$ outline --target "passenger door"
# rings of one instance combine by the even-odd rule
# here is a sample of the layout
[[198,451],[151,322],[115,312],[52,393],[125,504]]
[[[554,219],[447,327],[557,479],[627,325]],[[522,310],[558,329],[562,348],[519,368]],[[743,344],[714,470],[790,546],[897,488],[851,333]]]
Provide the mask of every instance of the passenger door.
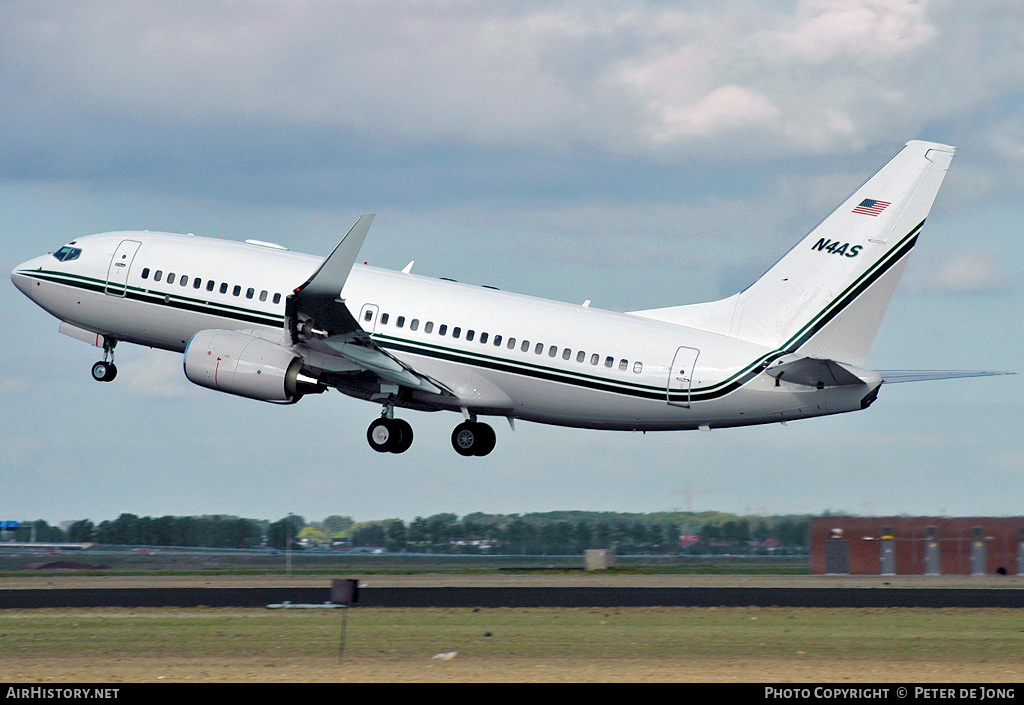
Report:
[[141,244],[139,241],[123,240],[118,246],[109,264],[105,289],[105,293],[112,296],[124,297],[126,293],[128,276],[132,262]]
[[689,408],[690,404],[690,395],[694,370],[699,353],[698,349],[687,347],[679,347],[676,352],[669,373],[667,388],[667,401],[670,405],[674,405]]

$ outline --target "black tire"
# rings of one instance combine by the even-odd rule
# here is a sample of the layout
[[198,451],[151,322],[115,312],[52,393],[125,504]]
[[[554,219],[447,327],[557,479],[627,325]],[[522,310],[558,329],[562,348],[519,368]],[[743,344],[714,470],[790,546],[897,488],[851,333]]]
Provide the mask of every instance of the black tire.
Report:
[[380,418],[371,423],[367,432],[367,440],[372,449],[380,453],[391,452],[391,448],[402,438],[400,432],[397,432],[395,427],[391,420],[384,418]]
[[92,375],[95,381],[106,382],[112,381],[116,377],[117,371],[116,367],[113,363],[109,363],[102,361],[98,361],[92,367]]
[[467,457],[475,454],[475,449],[478,444],[478,435],[477,424],[469,422],[464,422],[456,426],[453,431],[451,439],[453,447],[458,454]]
[[475,422],[463,422],[454,429],[452,435],[452,444],[457,453],[463,456],[484,456],[490,453],[495,446],[496,437],[492,428],[486,424]]
[[492,427],[483,423],[476,424],[478,432],[478,446],[475,450],[474,454],[480,457],[488,455],[494,448],[496,444],[496,435]]
[[395,453],[402,453],[409,449],[413,441],[413,429],[409,423],[401,419],[393,419],[392,422],[398,434],[398,439],[394,446],[390,452]]

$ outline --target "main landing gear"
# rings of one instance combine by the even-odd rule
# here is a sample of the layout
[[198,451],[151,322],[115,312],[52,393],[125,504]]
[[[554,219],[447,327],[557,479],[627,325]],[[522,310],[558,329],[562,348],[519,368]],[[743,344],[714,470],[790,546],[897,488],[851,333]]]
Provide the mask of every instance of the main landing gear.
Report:
[[93,365],[91,370],[92,376],[96,381],[105,382],[110,382],[116,377],[117,369],[114,363],[114,348],[117,341],[105,339],[103,345],[103,360],[97,362]]
[[[402,453],[411,446],[413,439],[413,430],[408,422],[393,417],[393,402],[388,402],[380,418],[372,422],[367,431],[367,439],[369,444],[375,451],[383,453]],[[494,430],[487,424],[474,421],[466,421],[455,427],[451,438],[454,449],[462,456],[485,456],[495,448],[496,438]]]
[[487,424],[471,421],[467,421],[458,425],[454,430],[451,438],[454,449],[462,456],[486,456],[495,448],[496,436],[494,430]]
[[380,452],[401,453],[405,451],[411,446],[413,439],[413,432],[409,423],[401,419],[382,417],[370,424],[367,433],[367,439],[371,447],[376,451]]

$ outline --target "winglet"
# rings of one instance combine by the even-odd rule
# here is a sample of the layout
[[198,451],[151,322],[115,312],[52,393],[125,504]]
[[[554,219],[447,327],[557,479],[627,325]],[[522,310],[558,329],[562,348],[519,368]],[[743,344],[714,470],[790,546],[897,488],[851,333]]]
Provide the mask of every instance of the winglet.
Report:
[[375,215],[365,214],[360,217],[308,281],[296,289],[295,293],[303,292],[312,295],[330,295],[337,298],[343,288],[349,273],[364,242]]
[[299,311],[316,322],[317,326],[331,334],[343,334],[358,330],[358,324],[345,306],[338,306],[339,297],[374,218],[372,213],[360,217],[331,253],[308,280],[287,297],[285,312],[285,328],[293,343],[297,340],[299,320],[298,315]]

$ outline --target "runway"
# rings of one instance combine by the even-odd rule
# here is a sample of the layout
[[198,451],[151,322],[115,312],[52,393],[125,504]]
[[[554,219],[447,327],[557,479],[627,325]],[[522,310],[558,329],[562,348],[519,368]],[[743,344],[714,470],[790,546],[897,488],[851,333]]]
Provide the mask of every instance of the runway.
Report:
[[[746,607],[870,608],[1024,608],[1024,588],[852,587],[677,587],[595,586],[583,587],[436,586],[368,587],[359,588],[356,606],[387,608],[477,608]],[[269,605],[323,605],[330,600],[330,584],[320,587],[159,587],[137,588],[29,588],[0,590],[0,609],[122,607],[126,608],[185,607],[265,607]]]

